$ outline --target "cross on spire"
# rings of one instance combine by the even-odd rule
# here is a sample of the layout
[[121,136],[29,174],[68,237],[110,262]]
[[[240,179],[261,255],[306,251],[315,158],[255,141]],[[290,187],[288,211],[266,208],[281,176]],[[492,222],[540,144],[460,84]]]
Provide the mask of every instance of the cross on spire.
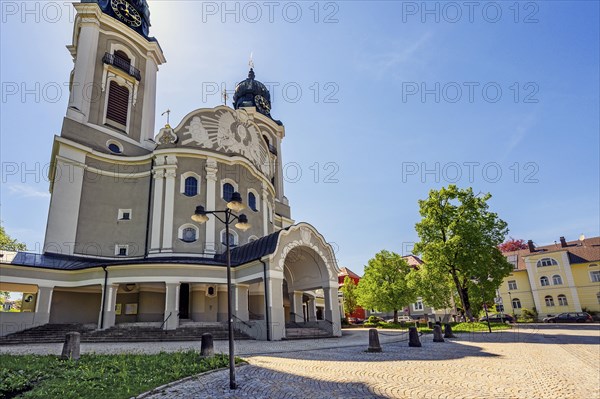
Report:
[[165,126],[170,127],[170,123],[169,125],[170,119],[170,115],[171,111],[172,110],[168,109],[166,111],[161,114],[161,116],[165,116],[163,115],[167,114],[167,122]]

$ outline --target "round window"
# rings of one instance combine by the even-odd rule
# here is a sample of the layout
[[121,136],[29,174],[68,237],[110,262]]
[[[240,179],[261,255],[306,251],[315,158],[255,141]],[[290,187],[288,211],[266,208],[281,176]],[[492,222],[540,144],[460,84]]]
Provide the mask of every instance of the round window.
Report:
[[122,152],[120,147],[116,144],[115,143],[111,143],[108,145],[108,149],[112,152],[118,154],[120,154]]

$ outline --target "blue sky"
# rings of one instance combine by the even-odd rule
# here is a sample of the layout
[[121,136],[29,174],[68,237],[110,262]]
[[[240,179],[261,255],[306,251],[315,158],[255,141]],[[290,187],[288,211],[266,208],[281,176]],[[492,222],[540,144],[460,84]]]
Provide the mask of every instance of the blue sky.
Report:
[[[223,84],[230,90],[247,75],[249,53],[253,53],[257,80],[270,84],[273,100],[272,115],[287,126],[282,152],[287,183],[285,188],[295,220],[313,223],[336,248],[339,265],[361,273],[368,259],[382,248],[405,254],[418,238],[413,228],[419,218],[417,201],[426,197],[429,190],[453,183],[493,194],[490,208],[509,224],[510,235],[548,245],[563,235],[569,240],[599,235],[599,108],[599,5],[592,1],[503,2],[274,2],[271,9],[263,2],[229,2],[225,11],[222,2],[176,1],[150,1],[152,33],[159,41],[168,60],[158,73],[157,127],[165,122],[160,113],[169,107],[174,124],[192,110],[221,104],[220,96],[211,92]],[[67,2],[2,2],[1,7],[1,150],[2,162],[1,221],[9,233],[37,252],[43,241],[49,201],[47,171],[53,135],[59,134],[68,98],[66,87],[73,61],[65,47],[72,38],[72,13]]]

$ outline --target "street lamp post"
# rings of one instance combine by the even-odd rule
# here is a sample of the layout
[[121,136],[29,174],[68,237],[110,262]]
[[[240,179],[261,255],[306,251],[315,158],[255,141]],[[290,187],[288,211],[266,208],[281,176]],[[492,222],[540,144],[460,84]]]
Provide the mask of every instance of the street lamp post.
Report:
[[[191,217],[193,221],[202,224],[209,220],[208,215],[212,214],[219,220],[225,224],[226,242],[227,285],[228,307],[228,330],[229,354],[230,389],[236,389],[237,385],[235,377],[234,337],[233,326],[232,296],[231,279],[231,248],[229,228],[230,224],[236,221],[235,227],[240,230],[245,231],[251,227],[245,214],[241,214],[237,216],[232,212],[239,212],[245,208],[241,196],[238,192],[234,192],[227,204],[227,209],[221,210],[206,211],[202,205],[197,205],[194,215]],[[225,215],[223,220],[218,214]]]
[[[484,308],[485,311],[487,324],[489,332],[491,333],[492,331],[489,319],[489,316],[487,306],[485,302],[485,297],[482,288],[481,296],[482,294],[482,304]],[[476,277],[472,277],[471,280],[474,284],[478,285],[480,284],[480,280],[477,278]],[[490,278],[487,279],[490,280]]]
[[508,291],[509,299],[511,306],[511,313],[514,318],[515,316],[514,308],[513,306],[511,293],[512,292]]

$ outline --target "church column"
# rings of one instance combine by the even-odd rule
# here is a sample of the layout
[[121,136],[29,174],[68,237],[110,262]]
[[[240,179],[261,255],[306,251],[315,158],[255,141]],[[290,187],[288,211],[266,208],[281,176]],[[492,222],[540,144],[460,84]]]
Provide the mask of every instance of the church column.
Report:
[[68,110],[67,115],[83,123],[87,122],[89,118],[90,107],[92,99],[92,85],[94,82],[94,74],[99,37],[99,22],[95,19],[88,18],[85,22],[81,23],[80,28],[77,45],[77,54],[76,56]]
[[[205,168],[206,172],[206,210],[215,210],[216,204],[216,191],[217,173],[218,169],[216,160],[208,157]],[[206,231],[205,246],[205,254],[216,254],[215,241],[215,218],[211,216],[205,224]]]
[[103,292],[103,297],[105,301],[103,308],[99,317],[98,329],[107,329],[115,325],[116,315],[115,310],[117,294],[119,284],[112,284],[102,288],[106,290],[106,292]]
[[297,323],[304,322],[303,311],[303,301],[302,303],[303,296],[303,292],[301,291],[295,291],[293,292],[292,303],[292,310],[294,314],[293,314],[291,319]]
[[144,83],[144,93],[141,128],[141,141],[143,142],[154,137],[156,103],[156,81],[158,68],[153,58],[150,55],[146,60],[145,76]]
[[166,321],[163,327],[164,330],[171,330],[179,328],[179,299],[180,283],[166,283],[165,286],[166,287],[165,294],[165,309],[164,316],[163,320],[167,320]]
[[240,320],[245,321],[249,321],[248,296],[248,285],[236,285],[233,292],[234,300],[234,313],[236,317]]
[[177,158],[173,155],[168,155],[166,158],[165,173],[165,191],[164,208],[163,233],[162,252],[172,252],[173,240],[174,218],[175,185]]
[[[165,174],[163,169],[157,169],[153,171],[154,179],[153,207],[152,216],[152,223],[151,238],[150,253],[155,253],[160,251],[162,218],[163,200],[164,176]],[[155,166],[162,166],[164,163],[164,157],[157,157],[155,160]]]
[[332,334],[336,336],[341,336],[341,324],[340,313],[338,303],[338,290],[337,286],[331,286],[329,287],[323,287],[325,305],[325,309],[324,314],[325,319],[331,322],[331,324],[326,322],[325,327],[329,329]]
[[270,336],[272,340],[280,340],[285,337],[285,317],[283,303],[283,278],[276,278],[268,276],[268,282],[267,280],[269,296],[268,304]]
[[262,199],[261,204],[262,202],[263,224],[263,236],[265,236],[269,234],[268,225],[268,193],[266,187],[266,183],[262,182]]
[[315,321],[317,320],[316,313],[316,302],[314,297],[309,299],[307,305],[307,309],[308,321]]
[[39,286],[38,288],[35,311],[33,326],[37,326],[49,323],[53,290],[53,287],[43,287]]

